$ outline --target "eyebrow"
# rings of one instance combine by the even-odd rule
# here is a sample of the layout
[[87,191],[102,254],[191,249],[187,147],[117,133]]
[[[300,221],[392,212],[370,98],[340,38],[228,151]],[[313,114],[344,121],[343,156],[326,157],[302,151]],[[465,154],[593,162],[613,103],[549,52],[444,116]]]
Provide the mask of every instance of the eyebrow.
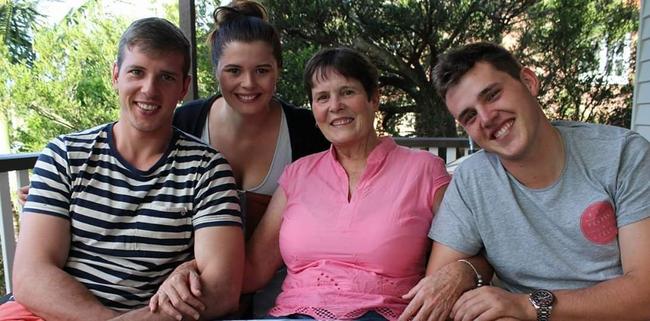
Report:
[[490,84],[478,93],[477,97],[481,100],[485,100],[486,96],[494,91],[497,86],[498,88],[499,84],[495,82]]
[[[498,83],[495,82],[490,84],[479,92],[477,96],[478,100],[485,100],[487,95],[494,91],[497,86],[498,88]],[[471,107],[467,107],[458,115],[457,120],[461,121],[466,115],[468,113],[475,109]]]

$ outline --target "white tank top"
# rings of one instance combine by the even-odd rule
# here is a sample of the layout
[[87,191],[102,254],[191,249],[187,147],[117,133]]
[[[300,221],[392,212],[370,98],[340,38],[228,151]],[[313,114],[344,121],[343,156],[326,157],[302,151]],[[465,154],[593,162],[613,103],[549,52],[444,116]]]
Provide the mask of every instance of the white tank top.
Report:
[[[281,107],[281,122],[275,150],[270,168],[266,176],[259,185],[258,185],[245,191],[247,191],[267,195],[272,195],[278,186],[278,180],[286,166],[292,162],[292,155],[290,137],[285,113]],[[206,121],[202,131],[201,140],[210,144],[210,140],[209,121]],[[208,111],[207,119],[209,119],[209,113]]]

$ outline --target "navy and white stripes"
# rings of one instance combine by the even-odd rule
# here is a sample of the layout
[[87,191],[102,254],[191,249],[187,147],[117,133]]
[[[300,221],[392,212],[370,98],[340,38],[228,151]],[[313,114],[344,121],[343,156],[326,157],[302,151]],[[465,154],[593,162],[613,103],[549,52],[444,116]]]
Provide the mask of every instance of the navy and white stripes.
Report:
[[197,139],[176,129],[167,152],[150,170],[142,171],[132,167],[116,152],[112,136],[112,124],[106,124],[82,132],[59,137],[50,142],[40,156],[34,168],[31,188],[23,212],[52,215],[70,220],[72,237],[69,255],[65,270],[87,287],[105,305],[118,309],[130,309],[144,305],[160,284],[176,265],[192,257],[193,235],[195,229],[213,226],[242,226],[239,204],[231,168],[220,154]]

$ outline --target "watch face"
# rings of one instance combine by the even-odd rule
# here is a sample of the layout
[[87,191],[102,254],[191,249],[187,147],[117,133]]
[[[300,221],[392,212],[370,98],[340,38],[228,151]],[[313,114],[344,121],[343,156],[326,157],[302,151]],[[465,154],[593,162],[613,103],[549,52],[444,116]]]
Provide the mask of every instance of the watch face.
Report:
[[538,289],[540,290],[536,290],[532,293],[531,294],[531,298],[535,303],[541,307],[548,307],[552,305],[554,301],[554,295],[550,291],[542,289]]

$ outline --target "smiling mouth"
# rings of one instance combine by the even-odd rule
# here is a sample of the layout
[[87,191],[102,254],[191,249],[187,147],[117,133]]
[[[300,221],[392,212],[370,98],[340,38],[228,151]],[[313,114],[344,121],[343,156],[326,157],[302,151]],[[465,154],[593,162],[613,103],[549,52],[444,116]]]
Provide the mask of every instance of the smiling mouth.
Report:
[[247,102],[251,102],[257,99],[259,96],[258,94],[250,94],[248,95],[236,94],[236,97],[241,101],[247,103]]
[[506,122],[499,130],[495,132],[494,137],[496,139],[498,139],[504,136],[509,132],[513,125],[514,121],[515,120],[511,120],[511,121]]
[[140,109],[147,112],[151,112],[156,110],[160,108],[160,105],[154,104],[150,104],[139,102],[135,103],[138,107]]
[[347,117],[345,118],[338,118],[334,120],[330,123],[330,125],[335,126],[341,126],[346,125],[352,123],[354,119],[352,118]]

